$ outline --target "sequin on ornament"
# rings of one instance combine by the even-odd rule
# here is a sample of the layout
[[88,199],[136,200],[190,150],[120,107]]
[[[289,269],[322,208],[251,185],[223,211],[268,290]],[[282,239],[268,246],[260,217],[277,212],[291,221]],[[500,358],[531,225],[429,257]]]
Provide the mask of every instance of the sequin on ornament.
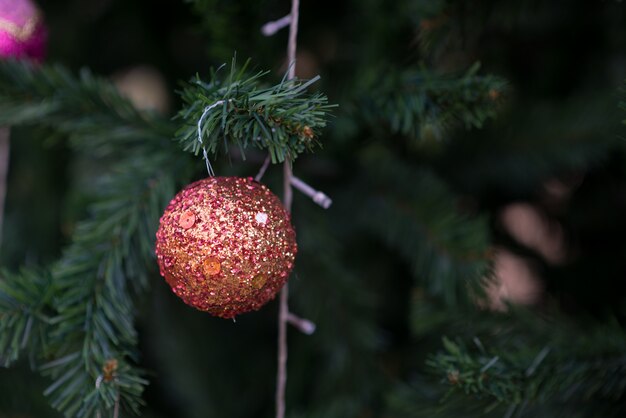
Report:
[[286,282],[293,265],[297,248],[294,232],[289,215],[278,198],[266,187],[250,178],[224,177],[211,177],[191,184],[178,193],[169,204],[161,218],[157,234],[156,253],[161,274],[175,293],[186,303],[198,309],[223,318],[232,318],[239,314],[258,309],[274,297]]
[[259,274],[258,274],[253,278],[251,282],[253,287],[254,287],[258,289],[262,288],[267,281],[267,278],[265,274],[261,273]]
[[267,222],[268,216],[267,214],[262,212],[258,212],[255,217],[256,222],[263,225]]
[[213,276],[217,274],[221,271],[221,265],[219,261],[215,258],[213,257],[208,257],[204,262],[203,268],[206,276],[209,277]]
[[195,221],[195,214],[191,211],[186,211],[180,215],[179,221],[179,225],[184,229],[188,229],[192,227],[194,225]]

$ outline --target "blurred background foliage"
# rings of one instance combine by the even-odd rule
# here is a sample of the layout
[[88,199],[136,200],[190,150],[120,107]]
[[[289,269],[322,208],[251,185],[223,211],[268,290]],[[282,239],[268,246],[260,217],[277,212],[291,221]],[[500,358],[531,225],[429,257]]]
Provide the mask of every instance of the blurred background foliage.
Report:
[[[293,209],[300,250],[291,288],[291,309],[317,323],[318,331],[311,337],[290,330],[288,413],[290,417],[575,416],[625,416],[626,372],[624,322],[626,318],[626,227],[625,112],[617,106],[626,73],[626,7],[620,1],[524,1],[322,0],[301,2],[298,62],[299,77],[323,76],[316,87],[339,106],[321,138],[322,149],[298,159],[295,173],[335,199],[327,212],[298,195]],[[280,79],[285,70],[286,30],[269,39],[260,35],[260,26],[289,12],[289,1],[61,0],[41,3],[50,31],[48,60],[78,71],[82,66],[111,79],[135,100],[145,100],[168,118],[180,108],[179,82],[230,61],[234,52]],[[231,322],[212,318],[180,303],[153,268],[149,295],[138,301],[140,365],[150,371],[143,417],[271,417],[275,374],[276,303]],[[109,170],[111,160],[88,158],[70,147],[67,137],[43,128],[14,128],[1,265],[15,271],[21,266],[41,266],[58,258],[86,211],[94,181]],[[55,417],[42,393],[48,383],[29,369],[26,357],[16,367],[0,370],[0,417]],[[235,155],[221,157],[213,166],[219,175],[255,175],[265,156],[252,151],[244,163]],[[280,170],[271,167],[264,181],[279,192]],[[203,176],[204,164],[199,157],[188,164],[197,179]],[[178,181],[190,176],[182,169]]]

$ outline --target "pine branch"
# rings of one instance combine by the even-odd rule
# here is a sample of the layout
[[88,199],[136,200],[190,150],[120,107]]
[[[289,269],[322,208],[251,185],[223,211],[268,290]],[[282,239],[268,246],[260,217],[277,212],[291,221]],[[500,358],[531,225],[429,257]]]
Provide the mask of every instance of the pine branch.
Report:
[[498,105],[507,83],[497,76],[477,76],[480,66],[476,63],[465,74],[459,75],[451,74],[439,75],[423,67],[416,71],[401,73],[390,71],[383,72],[374,80],[369,83],[368,94],[358,103],[360,104],[353,112],[366,123],[385,123],[392,132],[401,134],[416,140],[441,139],[445,130],[459,124],[463,125],[465,129],[481,128],[486,120],[494,118],[497,113]]
[[[77,226],[70,245],[52,269],[50,287],[41,287],[45,276],[24,275],[0,288],[0,315],[14,315],[8,325],[7,341],[0,344],[7,361],[16,359],[16,336],[28,334],[22,323],[28,324],[30,316],[41,320],[41,340],[47,343],[45,351],[37,341],[22,338],[39,359],[45,357],[48,362],[40,367],[41,372],[54,380],[44,393],[51,397],[52,406],[69,416],[84,417],[104,416],[121,405],[127,410],[138,412],[143,388],[147,383],[141,370],[134,366],[137,337],[133,324],[135,311],[133,297],[147,288],[149,264],[153,264],[153,242],[159,216],[176,189],[173,175],[184,168],[186,162],[172,141],[172,124],[153,115],[139,112],[108,83],[85,72],[77,80],[61,67],[34,67],[24,63],[4,62],[0,64],[0,124],[43,126],[68,136],[74,149],[89,156],[108,156],[117,162],[110,172],[94,185],[95,201],[91,207],[91,217]],[[27,297],[32,299],[19,310],[14,308]],[[46,294],[32,295],[36,288]],[[20,285],[31,293],[20,292]]]
[[147,384],[142,372],[132,365],[135,353],[136,333],[133,323],[134,313],[133,296],[148,286],[148,263],[153,261],[153,241],[159,216],[167,200],[174,194],[175,186],[170,173],[180,163],[164,154],[153,153],[148,156],[131,155],[120,163],[96,188],[102,191],[94,207],[91,218],[77,226],[72,245],[65,251],[62,260],[53,267],[53,275],[56,288],[54,306],[57,313],[49,338],[54,346],[54,360],[42,366],[42,372],[55,381],[44,393],[52,397],[52,405],[69,416],[88,417],[110,410],[119,399],[129,410],[137,412],[143,387]]
[[511,414],[534,404],[584,402],[599,400],[606,402],[619,402],[626,395],[626,358],[623,354],[626,348],[626,335],[618,324],[604,326],[592,331],[568,329],[543,324],[536,330],[515,328],[504,331],[504,335],[483,339],[474,338],[473,348],[460,340],[454,341],[444,338],[445,350],[429,358],[427,365],[435,373],[450,387],[451,392],[463,393],[481,403],[507,406]]
[[415,280],[429,295],[439,298],[449,306],[468,305],[482,294],[483,285],[490,275],[490,250],[486,218],[463,215],[458,212],[458,199],[453,196],[445,184],[432,173],[424,169],[418,170],[405,165],[399,158],[393,158],[381,149],[374,149],[365,159],[365,163],[373,173],[361,187],[362,194],[369,197],[360,211],[360,221],[363,226],[382,239],[411,265]]
[[612,417],[619,418],[624,415],[624,407],[617,402],[612,403],[593,401],[570,400],[567,404],[554,400],[539,404],[524,403],[520,405],[508,405],[483,399],[479,400],[474,399],[469,402],[466,394],[459,390],[451,393],[440,392],[433,385],[432,381],[422,378],[414,381],[407,385],[396,385],[386,398],[387,402],[385,418],[455,418],[459,417],[468,418],[553,418],[557,417],[578,418],[599,417],[608,418]]
[[[250,146],[269,151],[273,163],[282,162],[288,157],[293,160],[298,154],[311,149],[317,144],[317,137],[326,123],[327,114],[333,106],[327,104],[327,98],[320,93],[310,94],[306,90],[320,78],[318,77],[308,81],[283,79],[278,85],[266,88],[261,86],[261,80],[268,72],[260,72],[253,75],[246,74],[247,64],[238,70],[234,58],[229,72],[219,70],[211,72],[210,81],[204,82],[198,77],[186,85],[180,94],[186,106],[179,112],[178,117],[183,120],[183,125],[177,133],[177,138],[182,144],[184,149],[197,155],[204,148],[211,154],[216,154],[222,146],[226,153],[231,145],[238,148],[245,159],[244,150]],[[201,118],[202,145],[198,139],[198,124]],[[211,105],[216,107],[207,110]]]
[[3,272],[0,281],[0,366],[8,367],[17,360],[21,351],[27,349],[29,350],[31,365],[47,350],[47,332],[51,319],[48,309],[53,290],[51,276],[45,272],[24,270],[19,275]]
[[458,417],[469,418],[503,418],[505,411],[501,408],[490,408],[478,402],[468,403],[466,398],[461,394],[446,394],[442,388],[433,384],[432,380],[428,379],[424,375],[412,376],[412,381],[408,384],[401,383],[396,385],[387,393],[384,418],[454,418]]
[[[422,325],[411,324],[422,349],[429,346],[430,338],[445,333],[456,336],[454,341],[444,338],[444,348],[427,359],[425,374],[418,370],[411,374],[408,381],[397,385],[388,393],[387,402],[392,417],[452,417],[461,415],[471,417],[535,417],[572,416],[577,417],[596,416],[617,417],[623,415],[623,408],[618,407],[623,401],[626,388],[626,359],[623,354],[626,343],[626,335],[618,324],[579,326],[556,314],[544,317],[538,316],[536,312],[510,306],[507,313],[495,313],[482,310],[464,311],[462,318],[443,308],[431,304],[429,315],[435,316],[435,329],[428,330]],[[419,298],[412,301],[414,311],[429,301]],[[433,385],[432,374],[439,379],[441,385]],[[418,351],[415,358],[422,358],[422,351]]]
[[129,101],[122,97],[114,86],[106,80],[93,76],[89,71],[83,70],[77,78],[61,66],[35,66],[31,63],[23,61],[4,61],[0,62],[0,125],[34,125],[48,127],[69,137],[71,144],[78,149],[91,155],[99,157],[108,156],[113,153],[124,154],[132,147],[142,147],[172,137],[174,132],[173,123],[159,118],[156,114],[137,111]]

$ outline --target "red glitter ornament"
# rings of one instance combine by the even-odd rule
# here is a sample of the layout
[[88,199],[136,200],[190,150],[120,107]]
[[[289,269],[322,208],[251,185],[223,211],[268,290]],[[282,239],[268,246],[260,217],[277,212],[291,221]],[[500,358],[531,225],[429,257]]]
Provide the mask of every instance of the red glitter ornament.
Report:
[[294,229],[291,225],[289,215],[276,195],[265,186],[249,178],[227,177],[210,177],[191,184],[178,193],[169,204],[161,218],[157,234],[156,251],[160,272],[175,293],[186,303],[198,309],[223,318],[232,318],[239,314],[258,309],[273,298],[286,282],[292,268],[297,248]]

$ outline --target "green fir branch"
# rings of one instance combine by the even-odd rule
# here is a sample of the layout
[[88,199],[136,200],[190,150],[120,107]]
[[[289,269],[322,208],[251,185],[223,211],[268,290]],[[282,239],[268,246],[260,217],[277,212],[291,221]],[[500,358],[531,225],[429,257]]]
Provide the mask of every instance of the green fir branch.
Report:
[[21,351],[29,350],[31,365],[47,351],[47,330],[51,321],[51,313],[49,309],[53,290],[51,276],[43,271],[33,271],[24,269],[18,275],[3,271],[0,281],[0,366],[7,367],[18,359]]
[[[91,157],[109,156],[117,163],[93,185],[94,201],[90,208],[91,218],[77,225],[71,244],[52,268],[50,282],[45,281],[46,275],[24,274],[18,279],[5,281],[0,288],[0,315],[12,318],[6,325],[6,340],[0,340],[3,358],[8,362],[17,359],[16,350],[24,344],[41,360],[45,357],[46,363],[39,366],[40,372],[54,380],[45,392],[54,407],[69,417],[109,416],[118,407],[137,413],[146,381],[141,370],[135,366],[137,337],[133,322],[135,313],[133,297],[148,286],[149,265],[153,263],[154,236],[162,210],[176,190],[174,175],[180,176],[187,162],[172,140],[172,123],[138,111],[107,82],[84,71],[78,79],[61,67],[35,67],[25,63],[3,62],[0,66],[0,94],[1,124],[44,127],[67,136],[76,150]],[[28,339],[25,326],[31,317],[42,320],[36,322],[41,339]],[[45,351],[40,341],[46,342]]]
[[486,121],[495,117],[507,83],[503,79],[491,75],[483,76],[477,75],[481,65],[475,64],[463,74],[450,74],[440,75],[423,67],[417,70],[402,73],[394,72],[383,72],[374,80],[370,81],[367,95],[359,101],[359,106],[352,111],[367,124],[384,123],[392,132],[402,134],[415,140],[442,139],[445,130],[460,123],[465,129],[481,128]]
[[460,339],[453,341],[444,337],[444,350],[428,358],[427,365],[450,389],[449,393],[461,393],[472,398],[476,402],[495,407],[506,406],[510,414],[521,413],[531,405],[558,403],[564,404],[573,403],[593,404],[594,399],[619,403],[626,395],[626,335],[618,324],[613,324],[590,331],[582,330],[565,330],[561,327],[539,325],[540,331],[516,327],[506,329],[510,324],[502,323],[505,330],[498,335],[487,336],[483,339],[473,338],[473,343],[469,344]]
[[450,191],[444,182],[427,169],[414,169],[378,148],[371,151],[365,158],[365,164],[370,167],[371,177],[361,187],[361,192],[368,197],[361,211],[360,223],[384,241],[411,265],[416,283],[429,295],[440,299],[448,306],[469,305],[483,294],[483,288],[490,275],[490,245],[486,218],[468,216],[459,212],[459,200]]
[[468,418],[503,418],[506,408],[493,408],[477,402],[470,402],[461,394],[447,394],[439,385],[433,385],[433,381],[426,376],[418,375],[413,377],[411,383],[396,383],[386,395],[385,400],[385,412],[382,416],[386,418],[455,418],[459,417]]
[[44,393],[52,398],[52,405],[69,416],[87,417],[110,410],[118,400],[134,413],[141,404],[141,394],[147,382],[140,370],[133,366],[137,337],[133,322],[135,312],[133,296],[148,287],[148,263],[153,262],[153,241],[160,213],[168,199],[174,194],[175,186],[170,171],[177,165],[175,160],[164,154],[155,153],[145,156],[131,155],[120,163],[96,188],[102,191],[94,205],[90,219],[78,225],[71,245],[52,270],[56,289],[54,307],[57,312],[49,337],[55,349],[54,360],[42,366],[42,373],[55,381]]
[[[408,380],[394,386],[387,394],[387,406],[390,417],[451,417],[460,415],[470,417],[542,417],[567,416],[580,417],[595,416],[618,417],[624,411],[617,406],[623,403],[626,387],[626,335],[618,323],[577,325],[559,314],[538,313],[521,307],[509,306],[508,312],[491,312],[480,309],[465,311],[462,318],[439,306],[430,305],[430,314],[436,318],[426,318],[427,324],[412,324],[415,335],[419,339],[418,350],[431,351],[431,338],[442,334],[455,335],[454,340],[443,338],[443,348],[428,357],[425,370],[421,367],[412,373]],[[412,310],[429,301],[421,297],[412,301]],[[414,356],[423,365],[423,351],[419,351]],[[438,323],[429,329],[423,327],[434,320]],[[424,318],[413,317],[412,321],[423,322]],[[433,384],[433,375],[441,384]]]
[[[199,77],[184,86],[181,95],[185,105],[177,116],[184,122],[177,133],[177,138],[182,144],[184,149],[197,155],[203,148],[210,154],[215,155],[222,146],[225,152],[232,146],[238,148],[245,159],[244,149],[251,146],[268,151],[273,163],[281,162],[288,158],[294,160],[297,155],[314,147],[321,130],[325,126],[329,111],[333,106],[327,104],[327,97],[319,93],[309,94],[307,90],[319,77],[307,81],[283,79],[279,84],[271,87],[262,87],[261,81],[269,72],[259,72],[253,75],[247,73],[247,64],[238,69],[234,58],[228,72],[220,69],[212,71],[208,82],[202,81]],[[198,127],[200,123],[202,144],[198,138]]]
[[107,156],[113,153],[124,154],[132,147],[143,147],[151,143],[162,142],[164,138],[172,138],[174,131],[173,124],[151,112],[140,112],[125,98],[121,96],[116,88],[108,81],[94,76],[87,70],[81,71],[79,77],[74,76],[62,66],[37,66],[25,61],[4,61],[0,61],[0,125],[32,125],[48,127],[67,136],[73,146],[82,151],[98,157]]

